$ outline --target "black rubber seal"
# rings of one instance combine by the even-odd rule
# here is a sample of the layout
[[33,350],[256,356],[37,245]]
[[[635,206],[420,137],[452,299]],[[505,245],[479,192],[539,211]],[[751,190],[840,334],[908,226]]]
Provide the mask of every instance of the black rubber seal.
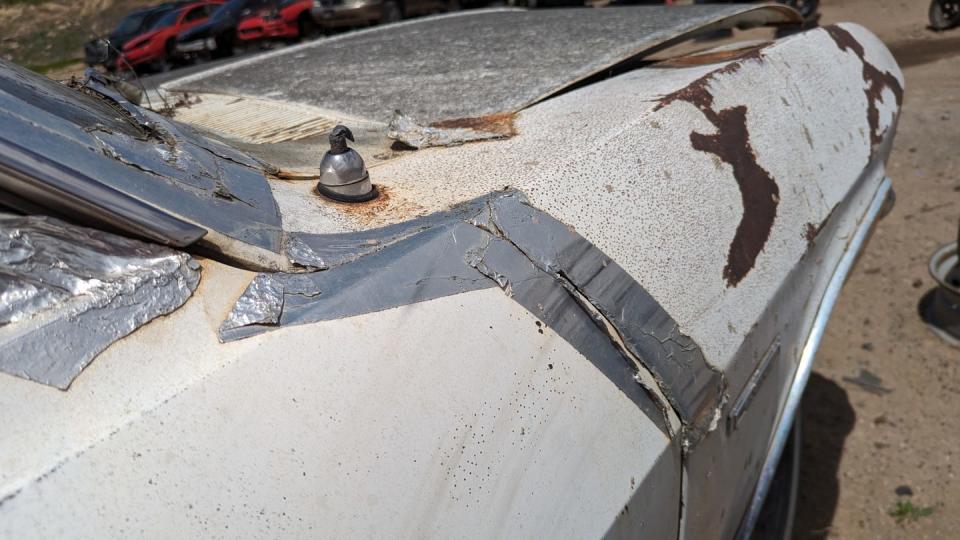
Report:
[[319,183],[316,188],[316,189],[319,194],[336,202],[351,203],[357,203],[370,201],[377,198],[379,195],[379,191],[376,185],[373,185],[371,190],[365,194],[357,196],[353,196],[345,195],[334,192]]

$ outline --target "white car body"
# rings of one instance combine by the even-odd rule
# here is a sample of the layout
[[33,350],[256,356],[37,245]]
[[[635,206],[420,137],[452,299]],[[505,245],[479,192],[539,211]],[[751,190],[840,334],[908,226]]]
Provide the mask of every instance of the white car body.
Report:
[[[113,342],[64,390],[0,373],[0,535],[7,537],[573,537],[728,538],[749,533],[770,483],[831,308],[856,257],[892,193],[884,168],[897,120],[904,78],[885,45],[861,26],[841,23],[735,51],[638,67],[526,105],[514,113],[512,136],[374,157],[374,142],[357,141],[373,180],[389,196],[360,207],[329,203],[312,193],[315,182],[292,179],[310,172],[298,163],[275,163],[290,176],[268,180],[286,231],[315,235],[355,234],[419,220],[471,200],[505,202],[501,214],[472,214],[429,242],[405,237],[395,244],[411,246],[403,261],[424,274],[406,283],[367,255],[315,273],[346,276],[363,295],[339,297],[324,287],[310,302],[330,302],[329,313],[293,324],[284,319],[235,339],[222,327],[258,272],[294,271],[281,254],[267,256],[211,234],[206,237],[246,263],[200,256],[200,284],[183,306]],[[560,319],[569,315],[536,303],[506,269],[482,272],[461,293],[409,294],[409,303],[385,301],[377,291],[446,279],[441,261],[463,259],[461,229],[516,248],[544,278],[577,301],[591,337],[604,336],[635,373],[624,379]],[[551,218],[605,259],[634,290],[647,292],[650,309],[674,323],[670,339],[695,356],[647,358],[633,348],[651,324],[607,292],[623,283],[579,282],[562,260],[537,259],[537,246],[560,253],[543,221]],[[336,38],[283,50],[166,85],[168,94],[269,62],[295,68],[295,57],[337,46]],[[227,96],[273,110],[288,108],[382,130],[380,119],[358,118],[321,102],[240,93]],[[226,94],[207,89],[178,119],[200,118]],[[222,125],[213,132],[250,148],[255,144],[243,126]],[[694,389],[671,372],[708,378]],[[358,32],[369,37],[395,30],[392,26]],[[477,16],[473,12],[398,25]]]

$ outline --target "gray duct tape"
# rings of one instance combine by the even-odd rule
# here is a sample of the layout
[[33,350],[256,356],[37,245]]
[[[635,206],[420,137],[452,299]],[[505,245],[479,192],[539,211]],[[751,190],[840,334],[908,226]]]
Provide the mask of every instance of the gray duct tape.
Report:
[[[292,235],[301,251],[306,246],[328,270],[304,274],[259,274],[220,327],[220,339],[229,342],[283,326],[309,323],[368,313],[497,285],[574,346],[666,431],[664,412],[638,382],[636,359],[650,371],[686,428],[685,442],[696,442],[722,402],[723,377],[706,362],[697,344],[680,332],[677,324],[633,278],[580,235],[545,213],[530,206],[522,194],[512,190],[492,194],[444,212],[407,223],[365,232],[340,235]],[[606,329],[606,322],[616,331],[614,336]]]

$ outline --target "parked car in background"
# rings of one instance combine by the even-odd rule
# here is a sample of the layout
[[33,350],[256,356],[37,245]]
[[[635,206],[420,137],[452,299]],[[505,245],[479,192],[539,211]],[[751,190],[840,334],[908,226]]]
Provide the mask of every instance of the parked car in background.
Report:
[[[805,20],[809,20],[817,16],[819,5],[819,0],[775,0],[776,2],[787,5],[798,11]],[[746,3],[750,0],[694,0],[694,3],[699,4],[734,3]]]
[[179,36],[176,50],[177,57],[184,58],[194,56],[202,56],[223,57],[232,55],[238,40],[237,34],[240,22],[245,18],[264,9],[270,9],[276,5],[275,0],[229,0],[206,22],[195,27],[185,32]]
[[313,4],[313,0],[281,0],[275,5],[262,9],[255,14],[244,18],[238,26],[237,36],[240,41],[246,42],[269,39],[275,39],[294,40],[300,38],[308,38],[315,35],[317,28],[310,14],[310,9]]
[[313,5],[311,13],[316,24],[323,28],[330,28],[394,22],[406,17],[444,11],[454,11],[460,9],[462,3],[458,0],[313,0]]
[[104,37],[99,37],[86,43],[84,47],[85,59],[86,64],[90,66],[102,65],[110,69],[114,67],[120,51],[129,40],[145,32],[160,18],[169,12],[183,5],[183,2],[169,2],[152,7],[131,12],[123,18],[114,30]]
[[129,67],[135,69],[143,67],[153,67],[163,70],[167,70],[176,56],[177,37],[183,32],[204,23],[222,5],[222,1],[207,1],[188,4],[183,7],[168,11],[161,16],[143,33],[128,40],[122,48],[121,57],[116,59],[114,68],[120,70]]

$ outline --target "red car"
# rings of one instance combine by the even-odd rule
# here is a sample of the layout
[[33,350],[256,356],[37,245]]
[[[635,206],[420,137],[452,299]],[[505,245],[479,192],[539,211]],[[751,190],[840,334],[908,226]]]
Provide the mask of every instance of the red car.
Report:
[[219,0],[213,0],[187,4],[181,8],[168,12],[159,19],[145,32],[129,40],[122,48],[122,56],[116,60],[116,69],[125,69],[152,66],[156,66],[164,70],[168,68],[174,56],[178,34],[206,21],[223,2]]
[[261,10],[254,14],[243,19],[238,26],[237,32],[239,40],[249,42],[265,39],[292,39],[312,37],[316,33],[316,28],[310,14],[310,9],[313,4],[313,0],[278,0],[274,6]]

